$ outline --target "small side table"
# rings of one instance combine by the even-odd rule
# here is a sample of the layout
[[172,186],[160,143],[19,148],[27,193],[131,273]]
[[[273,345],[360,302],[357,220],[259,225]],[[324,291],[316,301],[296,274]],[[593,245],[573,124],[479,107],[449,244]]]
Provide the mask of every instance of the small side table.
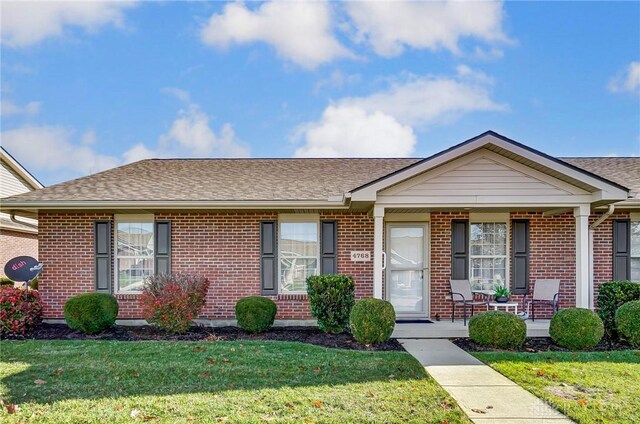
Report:
[[488,305],[489,307],[493,307],[493,309],[497,311],[500,308],[504,308],[506,312],[510,312],[510,308],[513,308],[513,313],[517,315],[518,313],[518,303],[516,302],[489,302]]

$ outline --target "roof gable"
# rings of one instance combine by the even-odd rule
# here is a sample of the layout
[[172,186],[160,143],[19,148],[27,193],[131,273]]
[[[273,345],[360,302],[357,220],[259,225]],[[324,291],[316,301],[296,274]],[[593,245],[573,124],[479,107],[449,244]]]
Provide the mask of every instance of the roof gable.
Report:
[[512,161],[526,166],[533,172],[540,172],[592,194],[592,201],[619,200],[627,199],[628,189],[616,183],[516,142],[491,131],[485,133],[416,163],[410,165],[403,169],[368,183],[353,190],[350,195],[353,201],[375,201],[379,192],[428,171],[483,149],[492,152]]
[[537,195],[556,196],[576,194],[583,195],[589,192],[559,180],[554,180],[542,173],[535,171],[485,149],[481,149],[391,187],[380,191],[379,196],[393,195],[398,196],[444,196],[493,195],[497,196],[510,194],[515,190],[524,195]]
[[[4,168],[22,185],[24,185],[26,190],[36,190],[44,187],[40,182],[1,146],[0,147],[0,160]],[[2,194],[8,197],[9,193],[5,194]]]

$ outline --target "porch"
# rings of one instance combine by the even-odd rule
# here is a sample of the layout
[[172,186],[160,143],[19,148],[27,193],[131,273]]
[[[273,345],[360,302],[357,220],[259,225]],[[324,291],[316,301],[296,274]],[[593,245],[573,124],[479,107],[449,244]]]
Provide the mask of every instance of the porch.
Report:
[[[462,319],[452,322],[449,318],[441,321],[435,321],[431,323],[397,323],[392,336],[393,338],[412,339],[449,338],[468,337],[468,326],[464,326]],[[538,319],[535,321],[529,320],[525,320],[527,327],[527,337],[548,337],[550,320],[546,319]]]

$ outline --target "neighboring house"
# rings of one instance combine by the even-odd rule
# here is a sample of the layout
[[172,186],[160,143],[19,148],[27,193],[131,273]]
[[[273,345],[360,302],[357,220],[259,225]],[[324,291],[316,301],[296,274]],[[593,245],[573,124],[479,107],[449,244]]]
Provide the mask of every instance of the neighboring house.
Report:
[[[11,214],[2,212],[0,216],[0,276],[4,277],[4,264],[14,257],[26,255],[38,258],[37,220],[29,218],[12,218]],[[42,184],[34,177],[2,147],[0,147],[0,199],[6,197],[20,194],[43,188]],[[36,218],[37,213],[31,215]]]
[[561,279],[560,307],[593,307],[600,282],[616,279],[640,280],[640,158],[554,158],[490,131],[425,159],[185,159],[145,160],[4,200],[2,210],[39,214],[40,260],[45,263],[40,285],[47,318],[61,318],[64,301],[74,294],[95,291],[114,293],[120,302],[120,318],[139,318],[138,292],[145,277],[158,272],[184,272],[205,275],[212,281],[203,314],[205,318],[233,318],[235,301],[247,295],[267,295],[278,303],[278,319],[309,318],[305,278],[316,273],[342,273],[354,276],[357,297],[372,296],[391,300],[400,318],[450,316],[449,279],[470,279],[477,285],[508,284],[519,299],[539,279]]

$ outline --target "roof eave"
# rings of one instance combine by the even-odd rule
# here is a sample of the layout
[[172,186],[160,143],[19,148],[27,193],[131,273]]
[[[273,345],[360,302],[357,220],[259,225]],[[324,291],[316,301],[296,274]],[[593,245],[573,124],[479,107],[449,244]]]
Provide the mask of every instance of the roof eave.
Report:
[[18,209],[37,210],[92,210],[109,209],[128,210],[151,209],[173,209],[177,210],[186,209],[301,209],[347,209],[349,206],[345,199],[339,201],[335,200],[307,200],[255,201],[5,201],[0,204],[0,211],[6,212]]

